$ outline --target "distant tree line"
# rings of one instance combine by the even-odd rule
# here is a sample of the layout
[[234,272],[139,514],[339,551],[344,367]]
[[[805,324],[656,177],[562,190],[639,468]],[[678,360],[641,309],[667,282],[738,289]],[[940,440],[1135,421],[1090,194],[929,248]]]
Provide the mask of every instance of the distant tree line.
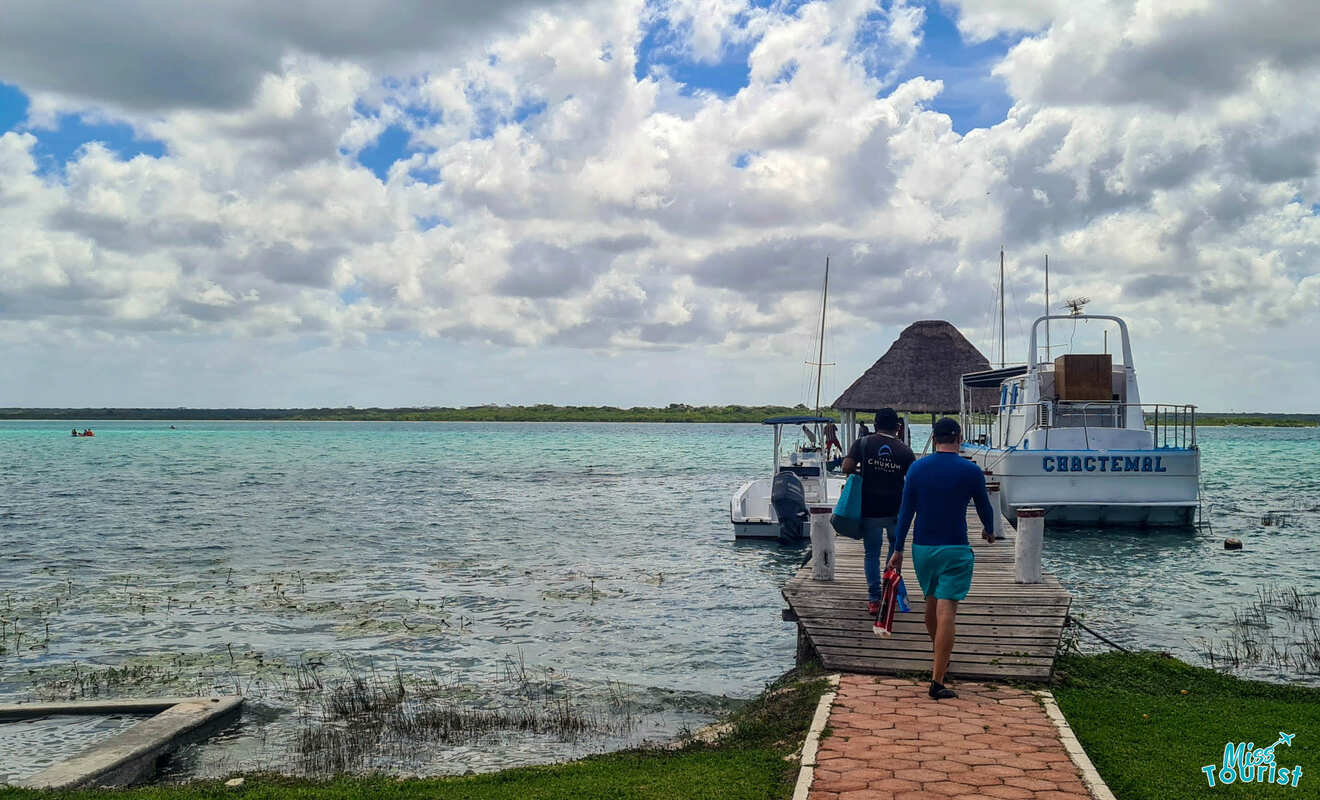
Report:
[[[462,407],[382,408],[316,408],[208,409],[184,408],[0,408],[0,420],[179,420],[320,421],[457,421],[492,422],[758,422],[773,416],[812,413],[806,406],[699,406],[673,404],[663,407],[564,406],[539,404],[528,406],[505,406],[489,405]],[[824,415],[839,418],[835,412],[822,411]]]
[[[810,414],[812,410],[801,404],[794,406],[754,406],[734,405],[696,406],[675,403],[663,407],[564,406],[539,404],[527,406],[488,405],[461,407],[363,408],[310,408],[210,409],[188,408],[0,408],[0,420],[171,420],[326,421],[444,421],[485,422],[706,422],[758,423],[767,417]],[[1198,413],[1197,424],[1204,426],[1242,425],[1251,426],[1312,427],[1320,424],[1319,414]],[[822,415],[839,419],[839,413],[832,409],[822,409]],[[859,420],[872,423],[872,414],[861,414]],[[920,415],[916,421],[923,421],[927,415]]]

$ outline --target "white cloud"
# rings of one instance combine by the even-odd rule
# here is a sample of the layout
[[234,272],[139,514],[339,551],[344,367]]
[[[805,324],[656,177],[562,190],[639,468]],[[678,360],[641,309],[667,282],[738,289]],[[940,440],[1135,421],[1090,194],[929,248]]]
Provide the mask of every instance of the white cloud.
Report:
[[[165,157],[125,159],[91,144],[56,174],[41,174],[33,154],[42,130],[0,137],[0,338],[41,350],[104,337],[185,353],[197,336],[249,343],[295,360],[297,340],[375,359],[383,342],[413,341],[454,354],[475,347],[526,349],[569,361],[577,348],[618,355],[686,352],[686,360],[653,362],[722,375],[711,387],[791,387],[797,369],[776,385],[765,364],[800,361],[816,315],[821,261],[831,255],[837,290],[831,318],[849,336],[840,374],[865,367],[904,324],[918,318],[949,317],[981,342],[989,341],[997,248],[1009,246],[1014,295],[1023,315],[1040,305],[1039,255],[1050,252],[1056,293],[1090,294],[1095,308],[1122,313],[1169,363],[1145,381],[1150,394],[1237,396],[1184,364],[1251,355],[1241,331],[1280,325],[1316,334],[1320,247],[1317,64],[1282,1],[1256,13],[1250,33],[1238,7],[1225,4],[959,2],[959,26],[970,37],[1029,31],[997,67],[1016,103],[1005,122],[961,136],[933,106],[944,85],[921,77],[893,83],[920,45],[922,7],[857,1],[759,8],[717,1],[500,7],[453,23],[472,34],[464,47],[418,8],[407,31],[394,22],[357,40],[336,20],[296,30],[297,7],[218,6],[202,16],[236,43],[233,50],[202,49],[197,57],[251,62],[185,101],[180,86],[202,78],[185,69],[153,87],[107,88],[46,56],[22,67],[0,55],[0,77],[35,93],[37,117],[90,108],[164,142]],[[745,44],[751,83],[734,93],[683,93],[667,74],[634,77],[645,24],[664,15],[689,59],[717,60]],[[194,35],[192,24],[165,13],[113,49],[93,48],[78,57],[123,78],[134,41],[165,37],[142,46],[163,70]],[[354,158],[391,124],[407,130],[411,149],[382,182]],[[508,399],[609,400],[651,383],[630,371],[630,388],[582,384],[574,396],[473,396],[450,402]],[[47,37],[52,55],[75,47],[73,30]],[[761,399],[748,395],[651,397],[651,401]],[[1295,352],[1297,371],[1316,370],[1314,354]],[[1200,50],[1221,50],[1225,63],[1206,68]],[[46,36],[51,22],[26,18],[29,34]]]

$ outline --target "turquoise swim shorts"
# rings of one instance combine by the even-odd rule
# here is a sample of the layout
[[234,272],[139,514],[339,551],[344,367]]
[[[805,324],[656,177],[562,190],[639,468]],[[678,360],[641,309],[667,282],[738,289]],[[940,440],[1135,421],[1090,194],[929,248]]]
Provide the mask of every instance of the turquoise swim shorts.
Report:
[[960,601],[964,599],[970,590],[974,563],[974,554],[971,547],[966,545],[948,545],[928,546],[912,544],[913,567],[925,597]]

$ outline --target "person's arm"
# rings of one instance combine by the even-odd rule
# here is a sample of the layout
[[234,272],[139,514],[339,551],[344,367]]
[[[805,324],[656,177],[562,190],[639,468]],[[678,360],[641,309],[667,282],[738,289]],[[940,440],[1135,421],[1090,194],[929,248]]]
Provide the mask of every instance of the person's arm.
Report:
[[896,569],[901,569],[905,540],[916,511],[917,493],[914,482],[910,479],[905,481],[900,508],[895,530],[894,551],[888,564]]
[[841,465],[841,471],[845,474],[851,474],[856,471],[860,471],[859,466],[862,457],[861,452],[861,439],[854,441],[849,450]]
[[993,540],[994,522],[995,509],[991,505],[986,487],[986,482],[983,474],[978,474],[973,480],[974,484],[972,494],[975,505],[984,530],[990,534],[987,540]]

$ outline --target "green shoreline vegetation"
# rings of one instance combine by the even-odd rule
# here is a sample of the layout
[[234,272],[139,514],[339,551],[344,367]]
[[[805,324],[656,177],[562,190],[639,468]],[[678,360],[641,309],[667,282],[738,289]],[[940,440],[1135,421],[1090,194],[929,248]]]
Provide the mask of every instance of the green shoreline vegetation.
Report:
[[0,797],[16,800],[89,800],[108,797],[124,800],[194,800],[237,797],[282,800],[352,797],[398,799],[411,798],[481,800],[507,798],[534,800],[763,800],[790,797],[798,769],[795,753],[802,744],[820,697],[829,689],[818,665],[812,664],[788,673],[725,719],[719,739],[709,743],[695,736],[676,749],[661,747],[635,749],[591,757],[567,763],[512,769],[470,776],[401,779],[388,774],[346,775],[327,780],[311,780],[264,774],[246,775],[242,787],[230,787],[220,780],[201,780],[183,784],[146,786],[117,790],[96,789],[51,791],[0,788]]
[[[1189,800],[1203,798],[1320,797],[1320,741],[1313,733],[1320,729],[1320,689],[1239,679],[1210,669],[1193,666],[1163,654],[1147,652],[1127,654],[1114,652],[1100,655],[1065,655],[1056,660],[1054,695],[1069,724],[1110,789],[1122,800]],[[1290,770],[1300,764],[1302,772],[1296,788],[1253,782],[1224,785],[1219,777],[1227,744],[1252,743],[1254,748],[1268,748],[1281,731],[1298,735],[1289,746],[1279,745],[1275,751],[1276,765]],[[1211,788],[1202,767],[1215,766],[1215,785]]]
[[[1320,741],[1307,733],[1320,728],[1320,689],[1240,679],[1156,652],[1081,654],[1072,652],[1058,656],[1052,691],[1065,717],[1108,786],[1122,800],[1189,800],[1211,796],[1254,798],[1278,789],[1280,797],[1320,797]],[[117,789],[50,791],[0,788],[4,800],[83,800],[107,797],[123,800],[202,800],[238,797],[266,800],[315,800],[344,797],[402,800],[414,798],[481,800],[516,797],[537,800],[785,800],[791,795],[797,768],[796,756],[819,698],[829,688],[817,663],[787,673],[725,720],[723,735],[711,744],[695,737],[676,749],[661,747],[634,749],[557,764],[454,777],[404,778],[383,774],[345,775],[324,781],[267,774],[248,774],[237,789],[214,779]],[[1255,783],[1223,785],[1218,778],[1226,745],[1250,742],[1255,748],[1268,747],[1280,730],[1301,735],[1275,752],[1278,767],[1303,767],[1296,789]],[[1215,765],[1216,784],[1211,791],[1203,767]]]
[[[543,404],[531,405],[487,405],[460,407],[341,408],[258,408],[248,409],[152,408],[0,408],[0,420],[149,421],[225,420],[230,421],[346,421],[480,422],[758,423],[772,416],[809,414],[813,411],[805,406],[688,405],[675,403],[664,407],[564,406]],[[1320,427],[1320,414],[1285,413],[1198,413],[1197,422],[1199,426],[1292,427]],[[838,418],[840,413],[832,409],[822,409],[822,415]],[[870,414],[861,414],[858,419],[869,424],[874,420]],[[922,421],[927,415],[915,415],[915,421]]]

